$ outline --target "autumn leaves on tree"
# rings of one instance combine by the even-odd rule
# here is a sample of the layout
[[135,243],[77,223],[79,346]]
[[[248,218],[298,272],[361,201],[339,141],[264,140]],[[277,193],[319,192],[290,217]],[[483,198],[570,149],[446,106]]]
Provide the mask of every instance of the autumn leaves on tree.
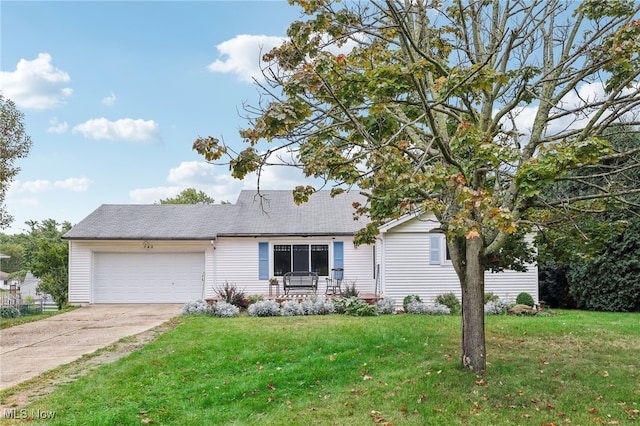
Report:
[[[605,185],[593,184],[587,194],[544,193],[546,187],[566,177],[594,183],[603,160],[625,157],[640,147],[618,152],[602,136],[613,129],[638,132],[640,25],[637,5],[622,0],[610,2],[510,1],[421,1],[345,2],[296,0],[305,18],[290,24],[287,42],[264,55],[264,81],[260,82],[263,103],[247,109],[249,124],[240,133],[248,148],[236,153],[215,137],[199,138],[193,147],[209,161],[222,161],[227,155],[233,175],[239,179],[286,158],[308,176],[326,180],[336,194],[354,187],[368,196],[368,204],[356,206],[357,213],[370,216],[371,224],[357,235],[357,243],[372,242],[381,223],[416,210],[433,212],[440,221],[460,283],[463,297],[461,361],[464,367],[476,371],[486,369],[483,308],[484,274],[492,259],[510,258],[525,233],[553,221],[570,218],[572,211],[602,210],[602,200],[613,197],[621,201],[640,190],[620,183],[612,169]],[[296,187],[294,198],[302,203],[317,187]]]

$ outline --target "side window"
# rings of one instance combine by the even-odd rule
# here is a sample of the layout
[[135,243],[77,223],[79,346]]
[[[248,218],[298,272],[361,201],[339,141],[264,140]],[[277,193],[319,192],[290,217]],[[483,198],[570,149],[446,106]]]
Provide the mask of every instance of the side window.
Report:
[[445,236],[442,234],[434,234],[429,236],[429,264],[436,265],[449,264],[451,260],[449,249],[446,240]]
[[429,254],[430,258],[429,260],[429,264],[434,265],[438,265],[442,264],[443,257],[442,254],[442,242],[443,238],[441,234],[435,234],[429,236]]

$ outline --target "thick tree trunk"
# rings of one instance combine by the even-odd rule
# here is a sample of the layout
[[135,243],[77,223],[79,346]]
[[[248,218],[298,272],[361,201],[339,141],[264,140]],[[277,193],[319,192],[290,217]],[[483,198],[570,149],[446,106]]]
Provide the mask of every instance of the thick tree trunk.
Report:
[[486,370],[486,357],[484,315],[484,269],[482,261],[483,242],[480,236],[466,240],[466,262],[464,266],[464,274],[459,274],[462,292],[462,325],[461,358],[463,367],[476,372],[480,372]]

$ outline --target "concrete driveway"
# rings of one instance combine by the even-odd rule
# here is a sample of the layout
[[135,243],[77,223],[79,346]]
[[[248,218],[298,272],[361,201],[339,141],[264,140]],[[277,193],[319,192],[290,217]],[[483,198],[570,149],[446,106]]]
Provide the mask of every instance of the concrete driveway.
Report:
[[22,325],[0,330],[0,391],[41,374],[46,371],[71,362],[85,355],[112,344],[124,337],[135,335],[160,325],[181,314],[182,304],[124,304],[112,305],[107,304],[85,306],[70,312]]

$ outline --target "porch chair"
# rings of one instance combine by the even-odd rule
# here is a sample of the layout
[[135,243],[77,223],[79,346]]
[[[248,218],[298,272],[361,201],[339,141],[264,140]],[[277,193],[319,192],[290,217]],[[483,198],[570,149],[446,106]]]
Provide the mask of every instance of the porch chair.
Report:
[[344,276],[344,268],[333,268],[331,271],[331,277],[327,277],[326,280],[327,287],[326,288],[325,294],[329,294],[331,291],[331,294],[341,294],[341,284],[343,280]]

